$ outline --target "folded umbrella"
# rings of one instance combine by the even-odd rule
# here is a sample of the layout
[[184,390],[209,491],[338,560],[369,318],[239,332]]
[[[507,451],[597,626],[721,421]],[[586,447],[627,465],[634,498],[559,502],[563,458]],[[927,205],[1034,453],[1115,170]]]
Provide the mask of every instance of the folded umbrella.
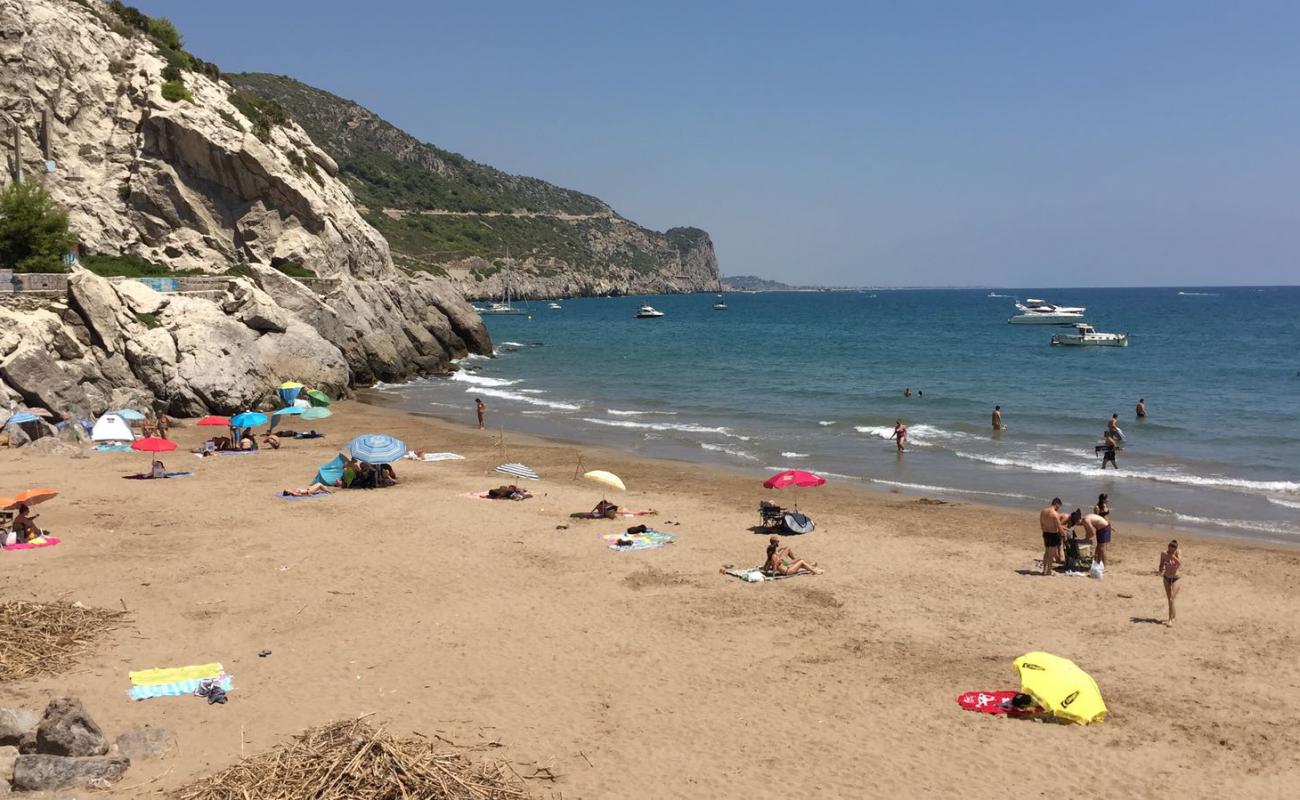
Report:
[[349,444],[349,449],[353,457],[359,461],[372,464],[388,464],[400,459],[406,454],[407,450],[405,443],[387,434],[369,434],[358,437]]
[[285,381],[276,388],[276,393],[283,404],[290,405],[294,402],[303,388],[303,384],[293,381]]

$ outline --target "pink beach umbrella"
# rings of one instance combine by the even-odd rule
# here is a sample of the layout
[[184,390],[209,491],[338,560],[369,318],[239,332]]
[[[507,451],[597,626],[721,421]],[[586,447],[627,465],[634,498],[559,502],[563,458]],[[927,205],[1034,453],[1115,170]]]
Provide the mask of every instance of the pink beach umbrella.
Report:
[[798,470],[785,470],[774,475],[762,483],[765,489],[781,489],[791,487],[809,488],[824,485],[827,481],[820,476],[806,471]]

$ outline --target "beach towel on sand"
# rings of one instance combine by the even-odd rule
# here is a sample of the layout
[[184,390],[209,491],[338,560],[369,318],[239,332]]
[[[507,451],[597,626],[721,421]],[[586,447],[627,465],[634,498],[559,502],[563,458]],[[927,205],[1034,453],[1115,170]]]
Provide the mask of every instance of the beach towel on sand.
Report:
[[421,457],[412,452],[409,452],[403,457],[407,459],[428,462],[434,462],[450,460],[464,460],[464,456],[450,452],[426,453]]
[[130,672],[131,685],[130,694],[132,700],[141,700],[159,697],[192,695],[204,680],[215,681],[217,686],[227,692],[232,690],[232,678],[224,672],[222,664],[214,662],[209,664],[170,668],[157,668]]
[[184,472],[170,472],[166,473],[160,478],[154,478],[148,475],[131,475],[123,476],[124,479],[137,480],[150,480],[192,477],[194,473],[186,471]]
[[278,493],[273,496],[279,499],[291,501],[317,499],[331,497],[333,494],[316,494],[301,496],[289,495],[285,495],[282,493]]
[[[610,549],[618,551],[650,549],[663,547],[673,542],[674,536],[652,530],[648,530],[642,533],[623,533],[603,534],[600,538],[607,543]],[[620,542],[629,542],[621,545]]]
[[994,715],[1023,716],[1029,716],[1042,713],[1042,708],[1035,706],[1021,709],[1013,707],[1011,702],[1018,692],[1012,691],[994,691],[988,692],[972,691],[963,693],[957,697],[958,704],[965,710]]
[[763,572],[761,564],[750,568],[743,568],[723,567],[723,574],[741,579],[746,582],[753,583],[799,577],[803,575],[812,574],[802,571],[793,575],[768,575]]
[[37,549],[55,546],[61,543],[61,539],[51,536],[43,536],[24,543],[17,543],[0,548],[6,551],[13,551]]

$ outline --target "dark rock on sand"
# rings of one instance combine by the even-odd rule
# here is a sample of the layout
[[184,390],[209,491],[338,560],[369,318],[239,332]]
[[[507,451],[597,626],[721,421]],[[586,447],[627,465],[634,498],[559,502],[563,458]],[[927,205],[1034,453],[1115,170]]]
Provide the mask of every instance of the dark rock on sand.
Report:
[[58,756],[84,757],[105,755],[108,751],[108,742],[100,728],[89,715],[77,697],[59,697],[51,700],[36,730],[36,753]]
[[19,755],[16,763],[13,787],[20,790],[33,791],[48,790],[103,781],[112,782],[120,779],[130,765],[130,759],[122,756],[65,757],[42,754]]

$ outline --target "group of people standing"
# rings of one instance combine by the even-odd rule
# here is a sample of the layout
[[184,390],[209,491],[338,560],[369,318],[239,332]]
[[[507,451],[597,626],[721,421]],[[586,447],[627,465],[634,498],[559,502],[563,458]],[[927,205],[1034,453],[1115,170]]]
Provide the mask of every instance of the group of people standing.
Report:
[[[1089,514],[1077,508],[1069,514],[1062,513],[1062,499],[1054,497],[1050,504],[1040,511],[1040,525],[1044,547],[1041,575],[1052,576],[1054,564],[1065,562],[1064,545],[1066,536],[1079,526],[1084,527],[1084,539],[1093,543],[1093,563],[1106,564],[1106,551],[1112,540],[1113,530],[1110,520],[1110,510],[1107,493],[1102,493]],[[1160,557],[1157,573],[1162,578],[1168,605],[1167,624],[1172,625],[1176,616],[1175,600],[1179,590],[1179,570],[1182,565],[1182,554],[1177,540],[1172,540]]]

